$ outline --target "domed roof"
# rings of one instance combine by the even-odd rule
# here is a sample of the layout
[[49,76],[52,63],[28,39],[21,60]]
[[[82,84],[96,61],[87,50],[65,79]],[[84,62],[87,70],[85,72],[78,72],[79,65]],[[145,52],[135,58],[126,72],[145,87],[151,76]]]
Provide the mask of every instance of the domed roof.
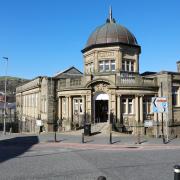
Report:
[[136,39],[134,35],[126,28],[116,23],[114,19],[112,17],[112,11],[110,8],[110,16],[107,20],[105,24],[102,25],[97,27],[92,33],[87,41],[85,49],[83,51],[87,49],[91,49],[91,47],[94,47],[99,45],[116,44],[125,44],[129,45],[138,46],[137,40]]

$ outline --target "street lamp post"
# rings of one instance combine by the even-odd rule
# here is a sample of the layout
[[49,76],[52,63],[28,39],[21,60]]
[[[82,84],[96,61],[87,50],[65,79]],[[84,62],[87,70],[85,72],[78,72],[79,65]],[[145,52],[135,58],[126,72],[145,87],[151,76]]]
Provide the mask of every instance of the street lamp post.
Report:
[[5,81],[4,84],[5,82],[4,87],[5,87],[4,90],[5,91],[4,94],[4,121],[3,124],[4,122],[3,129],[3,134],[6,135],[6,108],[7,94],[6,96],[7,92],[6,93],[7,89],[7,76],[8,62],[8,58],[7,57],[3,57],[4,60],[6,60],[5,77]]

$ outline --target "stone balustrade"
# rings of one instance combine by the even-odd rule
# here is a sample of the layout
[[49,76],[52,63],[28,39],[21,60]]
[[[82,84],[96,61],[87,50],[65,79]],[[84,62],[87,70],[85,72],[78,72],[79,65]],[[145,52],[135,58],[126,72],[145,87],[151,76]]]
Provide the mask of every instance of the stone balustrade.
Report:
[[153,86],[151,87],[157,86],[157,84],[156,79],[142,77],[137,75],[133,76],[117,76],[116,81],[116,85],[119,86],[129,86],[127,87],[136,86],[142,86],[144,87],[149,86]]

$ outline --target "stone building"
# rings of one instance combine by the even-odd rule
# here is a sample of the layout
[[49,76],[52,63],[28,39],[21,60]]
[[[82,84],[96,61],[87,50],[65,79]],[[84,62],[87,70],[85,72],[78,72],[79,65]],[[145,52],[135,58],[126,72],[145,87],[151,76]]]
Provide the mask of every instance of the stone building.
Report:
[[[82,52],[84,60],[84,73],[73,67],[57,74],[53,77],[39,77],[24,85],[17,88],[16,94],[18,115],[22,130],[31,131],[37,131],[37,120],[41,120],[46,131],[52,131],[55,123],[59,119],[62,131],[67,131],[81,127],[86,123],[96,124],[101,123],[113,123],[114,130],[136,134],[139,129],[142,134],[150,134],[156,136],[162,135],[164,128],[166,118],[168,121],[169,133],[175,133],[175,126],[178,127],[180,120],[180,62],[177,62],[178,72],[170,72],[166,71],[160,72],[151,72],[139,73],[139,59],[141,51],[141,47],[138,43],[134,35],[126,28],[118,24],[112,16],[112,12],[110,9],[109,17],[103,25],[97,27],[90,36]],[[152,113],[152,97],[162,97],[166,97],[168,102],[168,113]],[[144,127],[145,120],[152,121],[152,126],[148,128]]]

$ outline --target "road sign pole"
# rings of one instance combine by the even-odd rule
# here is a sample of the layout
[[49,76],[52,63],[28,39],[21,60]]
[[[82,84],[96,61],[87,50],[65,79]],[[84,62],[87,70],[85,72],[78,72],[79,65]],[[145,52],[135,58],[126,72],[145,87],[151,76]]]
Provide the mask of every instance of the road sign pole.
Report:
[[166,113],[166,127],[167,139],[167,143],[169,140],[169,134],[168,121],[168,113]]
[[[165,97],[154,97],[152,98],[152,102],[153,112],[156,113],[161,113],[162,117],[161,128],[162,133],[163,143],[166,143],[166,139],[168,140],[168,121],[167,123],[168,119],[167,117],[168,109],[168,105],[167,98]],[[164,134],[164,124],[165,126],[166,130],[166,134],[165,132],[166,135],[165,135]],[[163,96],[162,91],[162,82],[161,85],[161,96]],[[166,113],[166,118],[164,119],[164,113]],[[164,122],[165,119],[166,123],[165,125]],[[165,139],[165,136],[167,137]]]
[[161,131],[162,129],[162,135],[163,143],[165,143],[164,130],[164,122],[163,113],[161,113],[162,115],[162,126]]
[[168,128],[168,122],[166,120],[166,124],[167,136],[167,143],[169,141]]

